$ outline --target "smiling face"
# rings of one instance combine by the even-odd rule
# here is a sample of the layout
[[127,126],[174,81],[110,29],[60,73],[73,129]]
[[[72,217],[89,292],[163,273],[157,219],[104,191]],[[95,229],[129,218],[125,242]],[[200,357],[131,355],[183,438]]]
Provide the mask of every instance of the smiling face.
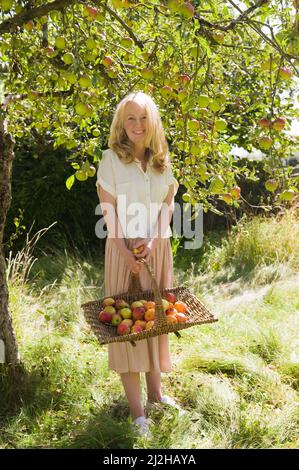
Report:
[[124,113],[124,121],[123,126],[126,133],[130,141],[139,147],[144,145],[145,140],[147,133],[147,122],[148,120],[146,110],[141,106],[135,102],[132,101],[127,104]]

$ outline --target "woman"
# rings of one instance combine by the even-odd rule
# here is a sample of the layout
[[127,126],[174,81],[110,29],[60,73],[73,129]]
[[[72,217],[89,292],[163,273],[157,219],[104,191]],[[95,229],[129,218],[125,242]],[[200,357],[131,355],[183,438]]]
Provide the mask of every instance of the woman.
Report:
[[[151,97],[141,91],[127,95],[117,106],[111,126],[108,144],[109,149],[105,150],[97,172],[97,189],[108,232],[105,251],[105,297],[127,291],[131,273],[138,274],[143,291],[152,287],[147,272],[138,259],[145,258],[152,268],[160,288],[173,288],[173,260],[169,237],[172,233],[169,226],[174,208],[174,197],[179,186],[172,173],[168,152],[168,147],[158,109]],[[146,376],[148,403],[161,402],[176,406],[170,398],[161,394],[161,372],[171,372],[171,364],[168,335],[163,335],[138,341],[135,348],[128,342],[113,343],[108,345],[109,368],[119,373],[127,396],[133,421],[145,435],[148,430],[148,422],[145,417],[141,394],[140,373],[144,372]],[[132,249],[144,246],[140,254],[134,255]]]

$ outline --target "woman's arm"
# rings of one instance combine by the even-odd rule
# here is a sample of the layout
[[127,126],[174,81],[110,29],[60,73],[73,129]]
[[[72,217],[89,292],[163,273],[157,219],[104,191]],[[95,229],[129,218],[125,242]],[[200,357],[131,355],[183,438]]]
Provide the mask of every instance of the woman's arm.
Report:
[[97,191],[99,198],[100,204],[102,211],[107,227],[108,231],[112,236],[112,238],[121,253],[124,255],[129,251],[125,243],[123,232],[116,212],[116,200],[110,193],[103,189],[101,185],[97,184]]
[[99,185],[97,185],[97,190],[104,218],[109,232],[112,236],[111,238],[117,247],[124,258],[129,268],[133,273],[138,274],[142,268],[142,264],[138,261],[132,252],[127,248],[124,237],[122,229],[117,215],[116,208],[116,200],[110,193],[106,191]]

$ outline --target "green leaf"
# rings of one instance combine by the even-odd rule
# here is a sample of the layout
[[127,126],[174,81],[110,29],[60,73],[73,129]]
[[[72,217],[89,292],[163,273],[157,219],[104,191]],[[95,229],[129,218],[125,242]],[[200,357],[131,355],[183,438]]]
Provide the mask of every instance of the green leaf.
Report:
[[71,164],[71,165],[75,170],[80,169],[80,165],[78,163],[74,162],[72,163]]
[[75,176],[73,175],[72,175],[68,178],[67,178],[66,182],[66,186],[69,191],[73,185],[75,180]]

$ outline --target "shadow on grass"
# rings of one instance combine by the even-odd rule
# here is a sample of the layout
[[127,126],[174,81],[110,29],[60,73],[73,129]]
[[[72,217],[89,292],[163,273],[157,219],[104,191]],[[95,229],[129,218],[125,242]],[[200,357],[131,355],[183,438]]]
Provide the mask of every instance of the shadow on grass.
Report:
[[81,429],[77,429],[73,435],[65,439],[61,439],[57,447],[61,448],[96,449],[132,449],[138,437],[134,432],[132,427],[127,418],[129,412],[125,413],[126,408],[122,408],[123,403],[119,402],[118,403],[105,406],[103,409],[97,412],[93,412],[88,421],[83,424]]
[[[26,435],[35,434],[39,419],[47,411],[57,413],[56,425],[52,432],[43,434],[42,428],[37,443],[24,446],[27,448],[70,448],[93,449],[132,449],[138,437],[134,432],[128,419],[129,409],[127,402],[123,400],[114,401],[99,408],[94,404],[92,404],[89,417],[78,424],[74,420],[74,413],[66,413],[66,421],[63,413],[70,405],[62,394],[58,397],[51,389],[51,382],[49,378],[41,375],[40,371],[28,372],[22,364],[13,370],[5,366],[0,368],[0,439],[11,448],[18,448],[23,445],[18,442],[18,437],[14,436],[12,431],[8,432],[11,424],[14,429],[14,423],[22,413],[26,416]],[[58,433],[58,439],[52,439]],[[18,426],[22,425],[22,419]]]
[[50,391],[49,387],[51,383],[49,379],[45,377],[42,371],[38,370],[29,372],[22,363],[15,368],[11,368],[6,365],[1,366],[0,371],[0,388],[1,392],[0,397],[0,411],[1,409],[0,420],[3,422],[11,419],[19,413],[21,408],[28,407],[28,410],[32,410],[32,415],[34,415],[34,410],[37,406],[39,411],[48,407],[52,404],[53,406],[53,395]]

